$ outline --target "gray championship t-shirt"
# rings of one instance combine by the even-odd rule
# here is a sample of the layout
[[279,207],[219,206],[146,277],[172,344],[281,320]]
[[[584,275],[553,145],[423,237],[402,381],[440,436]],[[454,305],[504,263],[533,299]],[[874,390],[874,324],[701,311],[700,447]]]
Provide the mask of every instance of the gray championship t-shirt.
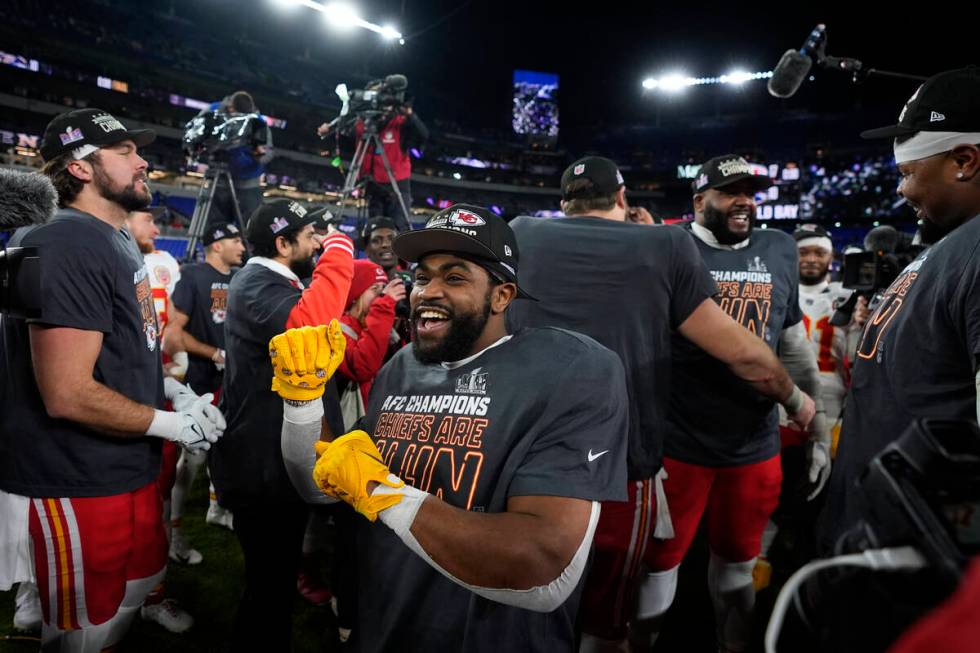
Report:
[[824,546],[829,546],[861,516],[860,495],[854,485],[872,458],[898,437],[917,418],[977,420],[976,376],[980,350],[980,217],[973,218],[917,257],[888,288],[868,320],[855,357],[851,388],[847,397],[840,442],[829,485],[829,491],[821,530]]
[[[778,413],[774,403],[730,371],[728,367],[678,334],[674,341],[673,378],[668,419],[670,428],[665,445],[665,455],[686,463],[711,467],[752,464],[771,458],[779,452]],[[782,331],[802,320],[802,311],[799,305],[798,252],[792,237],[780,231],[755,229],[751,234],[749,246],[736,250],[723,250],[708,245],[691,233],[718,287],[716,299],[723,310],[776,351]]]
[[[374,437],[385,464],[406,482],[460,509],[479,512],[503,512],[512,496],[561,496],[593,501],[624,500],[626,483],[626,406],[625,373],[617,356],[591,339],[572,332],[550,329],[524,329],[457,369],[420,364],[406,346],[382,369],[373,387],[364,427]],[[448,580],[408,548],[385,525],[358,518],[359,607],[359,651],[469,651],[571,651],[574,646],[574,624],[582,583],[564,604],[551,613],[539,613],[489,601]]]
[[90,497],[114,495],[135,490],[155,480],[159,474],[161,439],[149,437],[120,438],[107,436],[71,421],[49,417],[36,384],[30,350],[29,322],[47,326],[101,332],[102,342],[93,371],[94,380],[140,404],[156,407],[163,406],[163,385],[159,331],[147,269],[131,235],[85,212],[62,208],[49,223],[17,234],[11,244],[38,247],[41,264],[41,318],[28,321],[6,317],[2,320],[0,398],[0,490],[31,497]]
[[626,370],[628,405],[630,414],[628,468],[630,480],[650,479],[661,466],[671,375],[671,333],[718,290],[691,238],[679,227],[640,225],[584,216],[552,220],[522,217],[510,223],[517,237],[521,257],[520,285],[539,301],[517,301],[508,311],[508,326],[512,332],[522,326],[553,326],[570,329],[589,336],[618,354]]

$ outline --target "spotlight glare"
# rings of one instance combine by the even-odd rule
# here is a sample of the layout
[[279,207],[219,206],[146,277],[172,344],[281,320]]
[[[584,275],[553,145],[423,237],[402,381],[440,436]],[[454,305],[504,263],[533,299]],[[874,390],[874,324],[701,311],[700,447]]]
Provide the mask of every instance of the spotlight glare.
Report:
[[647,78],[642,81],[642,85],[644,89],[651,90],[656,88],[659,83],[657,79],[653,78]]
[[379,33],[385,40],[392,40],[401,39],[402,35],[393,26],[389,25],[384,25],[381,29]]
[[333,26],[337,28],[346,30],[358,25],[360,20],[354,8],[349,5],[339,2],[334,2],[325,6],[323,10],[326,20]]
[[723,75],[721,78],[722,83],[726,83],[734,85],[741,85],[754,78],[754,75],[745,71],[738,70],[732,72],[727,75]]
[[660,78],[658,86],[668,93],[676,93],[681,91],[686,87],[694,84],[695,80],[676,73]]

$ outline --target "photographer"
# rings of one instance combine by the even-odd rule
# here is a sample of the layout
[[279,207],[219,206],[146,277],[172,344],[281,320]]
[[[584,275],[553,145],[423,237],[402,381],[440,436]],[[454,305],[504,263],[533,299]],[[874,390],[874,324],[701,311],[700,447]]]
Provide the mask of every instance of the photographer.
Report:
[[[238,225],[240,229],[244,229],[249,216],[261,203],[263,197],[260,182],[266,166],[274,156],[271,131],[267,125],[255,135],[260,144],[251,144],[231,149],[222,154],[222,160],[227,164],[233,183],[243,224]],[[216,111],[225,113],[231,117],[259,113],[254,101],[248,92],[240,90],[220,101],[212,103],[203,113]],[[222,184],[216,191],[206,231],[210,230],[212,225],[220,223],[235,223],[235,213],[230,190]]]
[[[420,144],[430,136],[428,130],[409,104],[385,106],[385,112],[378,117],[368,119],[377,122],[381,149],[369,149],[365,154],[359,178],[366,179],[366,192],[369,203],[369,214],[373,216],[393,216],[398,232],[410,229],[408,215],[404,215],[398,200],[394,193],[382,156],[382,151],[389,165],[406,210],[411,210],[411,191],[410,187],[411,159],[408,151],[411,144]],[[361,116],[352,125],[356,143],[355,147],[360,145],[369,126]],[[326,138],[335,127],[325,122],[316,131],[321,138]],[[383,89],[388,80],[369,86],[367,90]]]

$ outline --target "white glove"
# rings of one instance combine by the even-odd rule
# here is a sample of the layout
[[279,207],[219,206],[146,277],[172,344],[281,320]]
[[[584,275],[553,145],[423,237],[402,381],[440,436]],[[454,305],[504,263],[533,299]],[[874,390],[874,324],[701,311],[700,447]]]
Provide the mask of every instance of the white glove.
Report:
[[817,412],[811,424],[811,436],[807,444],[806,454],[808,473],[808,480],[813,488],[807,496],[807,501],[813,500],[822,490],[830,476],[831,466],[830,448],[832,437],[830,431],[827,427],[827,421],[823,412]]
[[209,393],[203,396],[198,396],[192,389],[172,378],[166,377],[164,381],[164,392],[166,399],[170,400],[174,410],[180,412],[187,412],[198,404],[202,404],[202,409],[207,418],[222,432],[226,427],[226,423],[221,411],[212,405],[213,394]]
[[189,362],[186,350],[173,354],[171,363],[167,369],[167,373],[179,381],[183,380],[186,374]]
[[[206,450],[223,435],[223,417],[221,429],[205,415],[203,403],[199,402],[193,405],[190,410],[177,412],[155,410],[153,420],[145,435],[159,437],[172,441],[191,451]],[[208,394],[200,399],[208,398]]]
[[225,358],[226,354],[225,350],[221,349],[217,349],[211,359],[214,362],[215,366],[218,371],[223,371],[225,368]]

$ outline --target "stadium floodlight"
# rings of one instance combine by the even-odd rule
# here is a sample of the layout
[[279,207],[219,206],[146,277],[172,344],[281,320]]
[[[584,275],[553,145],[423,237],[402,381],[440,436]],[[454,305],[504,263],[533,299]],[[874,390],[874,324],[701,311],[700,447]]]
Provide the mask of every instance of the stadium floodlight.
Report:
[[740,86],[749,81],[772,78],[772,71],[755,72],[753,73],[737,70],[717,77],[702,77],[698,78],[690,77],[677,73],[670,74],[660,78],[648,77],[642,81],[642,85],[645,90],[659,90],[668,93],[676,93],[690,86],[697,86],[723,84],[735,86]]
[[382,27],[379,33],[384,39],[388,40],[392,40],[401,39],[402,35],[391,25],[386,25]]
[[340,2],[333,2],[323,8],[323,13],[328,23],[337,28],[345,30],[356,27],[360,19],[353,7],[347,4]]

